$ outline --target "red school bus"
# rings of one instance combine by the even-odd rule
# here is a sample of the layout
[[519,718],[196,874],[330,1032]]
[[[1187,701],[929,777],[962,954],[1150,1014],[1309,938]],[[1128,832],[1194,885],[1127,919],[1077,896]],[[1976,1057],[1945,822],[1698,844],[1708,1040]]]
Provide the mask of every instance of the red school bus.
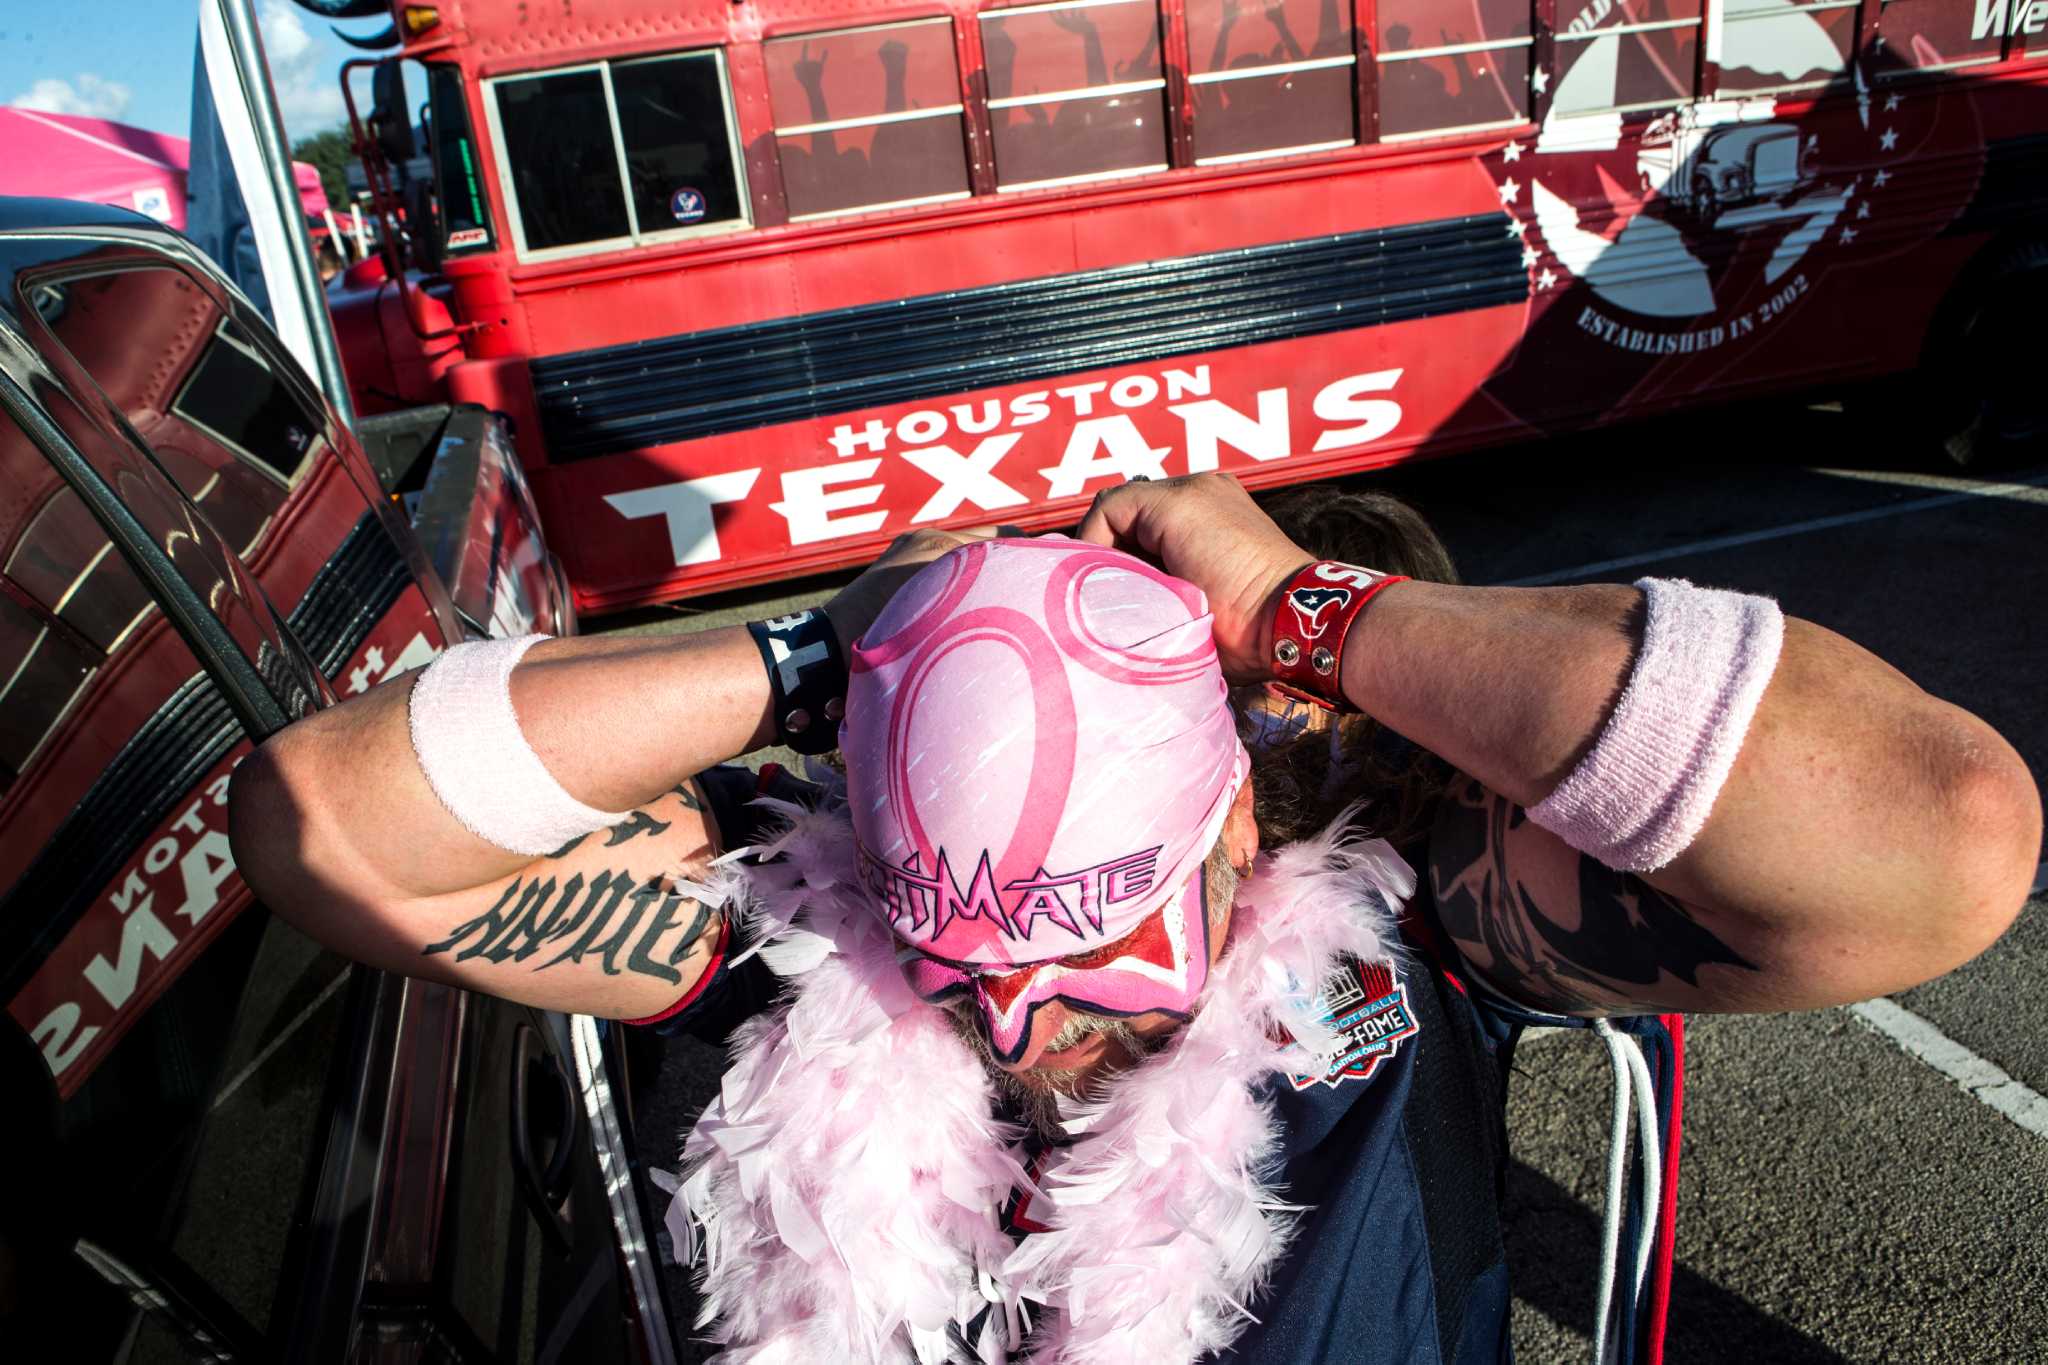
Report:
[[2048,279],[2048,0],[882,0],[537,0],[393,6],[400,58],[422,64],[434,183],[408,195],[411,261],[358,268],[332,297],[361,408],[447,398],[506,413],[579,609],[606,610],[856,563],[905,529],[993,521],[1043,528],[1072,521],[1107,483],[1220,468],[1267,486],[1747,395],[1873,379],[1937,363],[1919,396],[1960,455],[2039,433],[2042,407],[2027,372],[2021,304]]

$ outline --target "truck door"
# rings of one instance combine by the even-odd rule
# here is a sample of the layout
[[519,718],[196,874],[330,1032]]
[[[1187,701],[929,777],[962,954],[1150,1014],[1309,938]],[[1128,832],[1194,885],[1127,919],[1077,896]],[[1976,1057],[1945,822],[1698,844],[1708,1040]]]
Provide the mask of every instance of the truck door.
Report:
[[[0,236],[0,760],[0,981],[16,1049],[0,1048],[0,1069],[29,1057],[36,1074],[0,1074],[0,1085],[44,1165],[30,1203],[0,1201],[0,1337],[32,1358],[96,1360],[474,1358],[624,1359],[631,1351],[606,1192],[575,1087],[566,1020],[350,966],[255,905],[233,869],[224,804],[234,763],[269,729],[334,695],[360,691],[431,658],[457,629],[445,596],[341,429],[260,322],[168,238],[162,250],[113,235],[56,249]],[[196,601],[233,658],[202,660],[168,603]],[[169,575],[151,578],[135,544],[162,551]],[[94,499],[109,496],[128,520],[111,528]]]

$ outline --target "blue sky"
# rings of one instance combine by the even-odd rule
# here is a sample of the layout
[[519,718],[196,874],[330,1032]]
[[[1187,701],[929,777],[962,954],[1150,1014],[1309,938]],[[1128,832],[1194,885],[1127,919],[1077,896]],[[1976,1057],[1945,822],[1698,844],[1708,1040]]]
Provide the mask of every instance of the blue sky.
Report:
[[[105,117],[180,136],[187,134],[198,0],[0,0],[0,103]],[[254,0],[288,136],[296,140],[345,120],[337,73],[342,61],[362,54],[334,39],[327,22],[283,0]],[[377,32],[383,21],[350,21],[351,33]]]

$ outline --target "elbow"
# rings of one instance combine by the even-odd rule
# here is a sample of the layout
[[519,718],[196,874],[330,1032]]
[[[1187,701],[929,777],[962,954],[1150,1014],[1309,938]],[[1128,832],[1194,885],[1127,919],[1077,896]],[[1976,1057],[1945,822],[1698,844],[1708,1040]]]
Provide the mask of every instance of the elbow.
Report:
[[2040,792],[2021,756],[1990,728],[1978,722],[1951,762],[1940,788],[1940,806],[1929,823],[1930,835],[1940,841],[1937,854],[1948,891],[1942,898],[1939,953],[1942,972],[1960,966],[1990,948],[2012,925],[2024,907],[2040,867],[2043,816]]
[[229,841],[238,871],[258,900],[291,920],[296,900],[290,889],[304,880],[293,873],[304,864],[305,822],[292,775],[292,757],[296,736],[289,730],[269,738],[235,767],[228,795]]

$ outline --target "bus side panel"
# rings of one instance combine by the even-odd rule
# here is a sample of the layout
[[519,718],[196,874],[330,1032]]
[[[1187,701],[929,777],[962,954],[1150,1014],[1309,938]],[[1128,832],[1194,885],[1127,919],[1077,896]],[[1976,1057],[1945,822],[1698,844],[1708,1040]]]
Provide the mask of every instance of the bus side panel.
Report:
[[1292,482],[1391,462],[1431,442],[1478,443],[1519,427],[1503,409],[1471,402],[1474,388],[1504,358],[1520,330],[1524,305],[1511,304],[1446,316],[1105,369],[882,406],[534,470],[533,483],[548,523],[582,528],[560,542],[581,606],[601,610],[719,584],[777,579],[871,555],[896,534],[915,528],[1001,522],[1045,529],[1077,521],[1096,492],[1135,474],[1161,477],[1223,468],[1256,486]]

